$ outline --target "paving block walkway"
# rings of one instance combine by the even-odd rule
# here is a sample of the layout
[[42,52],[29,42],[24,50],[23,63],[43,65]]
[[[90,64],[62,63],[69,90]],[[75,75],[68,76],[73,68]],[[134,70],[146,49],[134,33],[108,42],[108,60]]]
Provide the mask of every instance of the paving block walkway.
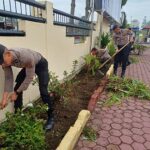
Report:
[[[75,150],[150,150],[150,101],[145,100],[141,100],[134,98],[129,98],[123,101],[122,105],[109,107],[109,108],[101,106],[100,102],[105,100],[107,96],[105,92],[104,92],[99,101],[88,123],[88,126],[91,126],[96,131],[97,135],[96,141],[92,142],[87,140],[84,140],[82,136],[80,138],[76,146]],[[126,76],[134,79],[141,80],[150,87],[150,49],[143,54],[143,55],[139,57],[139,63],[130,65],[127,70],[127,72]]]

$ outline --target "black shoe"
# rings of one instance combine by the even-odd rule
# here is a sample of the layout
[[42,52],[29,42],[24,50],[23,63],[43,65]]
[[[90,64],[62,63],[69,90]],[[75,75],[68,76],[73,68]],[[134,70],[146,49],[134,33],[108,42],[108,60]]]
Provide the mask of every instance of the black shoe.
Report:
[[117,69],[116,71],[115,69],[113,74],[116,76],[117,76]]
[[121,76],[121,78],[124,78],[125,76],[125,71],[122,71]]
[[51,130],[53,128],[54,124],[54,118],[52,116],[50,119],[49,117],[45,125],[45,130]]
[[127,65],[128,67],[131,63],[129,60],[127,63]]

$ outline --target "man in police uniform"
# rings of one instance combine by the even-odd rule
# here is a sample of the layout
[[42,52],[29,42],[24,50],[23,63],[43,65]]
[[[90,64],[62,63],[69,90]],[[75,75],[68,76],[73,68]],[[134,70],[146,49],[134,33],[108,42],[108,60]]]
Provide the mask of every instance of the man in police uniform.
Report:
[[[1,102],[1,106],[2,110],[5,106],[6,108],[9,93],[14,92],[11,96],[11,100],[15,102],[14,103],[15,112],[19,109],[21,109],[23,104],[23,91],[25,91],[26,90],[33,79],[34,75],[37,74],[39,81],[39,88],[41,97],[44,103],[47,103],[49,108],[48,109],[48,119],[44,129],[48,130],[52,128],[54,124],[53,113],[53,98],[49,96],[48,90],[47,89],[49,80],[48,67],[48,63],[46,59],[39,53],[28,49],[22,48],[14,48],[8,49],[4,46],[0,44],[0,66],[1,64],[4,71],[5,77],[5,83],[3,97]],[[17,76],[16,80],[16,84],[13,91],[13,74],[11,65],[12,66],[16,66],[14,67],[22,68],[18,75]]]
[[[121,28],[117,25],[114,25],[113,28],[113,38],[115,45],[116,50],[118,51],[120,49],[129,42],[133,42],[133,38],[131,34],[130,36],[130,31],[127,29],[119,29]],[[121,77],[124,77],[125,75],[126,68],[129,54],[130,50],[130,45],[127,45],[124,49],[117,54],[114,59],[114,74],[117,75],[118,64],[120,63],[122,64],[122,68]]]

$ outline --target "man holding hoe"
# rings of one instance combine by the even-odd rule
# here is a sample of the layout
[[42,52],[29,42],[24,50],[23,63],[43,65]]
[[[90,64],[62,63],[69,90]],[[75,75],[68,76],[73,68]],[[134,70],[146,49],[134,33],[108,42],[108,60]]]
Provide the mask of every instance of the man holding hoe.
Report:
[[[41,97],[44,103],[48,104],[48,119],[46,124],[45,127],[46,130],[50,130],[53,126],[54,125],[53,110],[53,98],[49,95],[47,87],[48,87],[49,78],[48,69],[48,63],[46,59],[39,53],[28,49],[20,48],[16,48],[8,49],[4,46],[0,44],[0,66],[1,64],[4,71],[5,77],[5,82],[4,91],[1,103],[1,109],[5,108],[7,106],[9,93],[13,92],[10,97],[11,101],[14,101],[14,105],[15,111],[16,113],[18,109],[22,109],[23,101],[23,91],[25,91],[29,86],[35,74],[38,76],[39,82],[39,88]],[[22,68],[18,75],[17,76],[16,80],[16,84],[13,91],[13,77],[12,66],[19,68]]]
[[[121,28],[117,25],[114,25],[113,30],[113,38],[115,45],[115,47],[117,51],[122,48],[124,48],[118,53],[117,54],[114,59],[114,75],[117,75],[118,64],[120,63],[122,64],[122,68],[121,77],[123,78],[125,75],[125,73],[127,65],[129,55],[130,51],[130,45],[129,43],[133,42],[133,38],[132,34],[129,34],[132,32],[127,29],[119,29]],[[126,45],[127,44],[129,45]]]

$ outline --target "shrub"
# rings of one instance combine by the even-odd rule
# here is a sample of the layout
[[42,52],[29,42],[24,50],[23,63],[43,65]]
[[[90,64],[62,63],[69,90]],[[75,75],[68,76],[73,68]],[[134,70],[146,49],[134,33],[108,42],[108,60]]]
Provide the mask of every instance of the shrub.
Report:
[[109,52],[110,56],[112,56],[116,51],[114,44],[114,42],[112,41],[110,41],[107,46],[107,48]]
[[98,58],[90,54],[87,54],[84,58],[87,69],[87,73],[90,73],[94,76],[100,65],[100,62]]
[[45,137],[45,133],[43,129],[43,121],[38,119],[36,116],[38,116],[39,113],[46,111],[47,107],[46,105],[39,105],[30,109],[22,114],[22,112],[18,112],[17,114],[13,114],[7,113],[6,118],[7,116],[7,121],[3,122],[0,126],[0,147],[5,148],[3,149],[13,150],[17,149],[22,150],[38,150],[42,149],[42,150],[46,149]]
[[138,50],[138,55],[142,54],[144,50],[146,50],[147,47],[143,45],[139,44],[134,44],[133,48],[137,50]]
[[107,33],[103,33],[101,36],[101,48],[105,48],[108,44],[110,41],[110,35]]

